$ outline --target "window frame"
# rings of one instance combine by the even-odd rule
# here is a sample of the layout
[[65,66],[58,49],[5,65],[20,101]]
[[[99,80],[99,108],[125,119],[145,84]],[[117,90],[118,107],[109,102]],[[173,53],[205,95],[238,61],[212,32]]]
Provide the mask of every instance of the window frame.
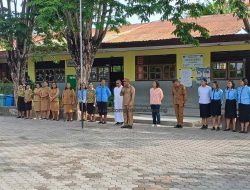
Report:
[[[139,58],[136,58],[135,61],[135,80],[138,81],[152,81],[156,80],[163,81],[170,81],[174,80],[177,76],[177,65],[176,61],[178,60],[175,60],[175,62],[167,63],[167,61],[166,59],[166,63],[162,64],[157,63],[155,64],[146,64],[140,63],[139,65],[137,59],[141,58],[143,60],[145,56],[149,56],[147,55],[143,55],[141,56],[135,56]],[[161,75],[160,79],[151,79],[150,74],[155,72],[150,72],[150,67],[160,67],[161,69],[160,75]],[[164,67],[166,66],[171,66],[175,69],[172,72],[174,73],[174,77],[172,78],[166,78],[164,75]],[[147,67],[147,77],[146,77],[142,79],[140,77],[140,80],[138,76],[140,73],[138,67]],[[171,75],[171,71],[169,68],[169,76]],[[152,56],[163,56],[161,55],[149,55]]]
[[[217,61],[211,62],[211,78],[215,80],[238,80],[245,76],[245,60],[243,59],[244,60],[228,61]],[[214,70],[213,65],[216,64],[221,64],[224,63],[226,64],[226,70],[225,68],[226,73],[226,77],[224,78],[215,78],[214,75]],[[230,72],[233,71],[237,72],[237,66],[236,64],[236,68],[235,70],[231,70],[230,68],[230,64],[233,63],[237,63],[235,64],[242,63],[243,65],[243,76],[241,77],[232,77],[230,76]]]

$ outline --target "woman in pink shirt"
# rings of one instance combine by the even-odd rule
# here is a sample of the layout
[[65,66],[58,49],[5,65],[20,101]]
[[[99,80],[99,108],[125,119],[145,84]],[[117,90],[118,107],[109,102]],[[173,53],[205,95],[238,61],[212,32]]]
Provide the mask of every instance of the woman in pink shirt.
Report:
[[150,102],[152,113],[153,121],[153,125],[151,126],[160,126],[160,107],[164,96],[163,93],[162,89],[159,87],[159,83],[156,79],[154,82],[153,80],[152,88],[150,90]]

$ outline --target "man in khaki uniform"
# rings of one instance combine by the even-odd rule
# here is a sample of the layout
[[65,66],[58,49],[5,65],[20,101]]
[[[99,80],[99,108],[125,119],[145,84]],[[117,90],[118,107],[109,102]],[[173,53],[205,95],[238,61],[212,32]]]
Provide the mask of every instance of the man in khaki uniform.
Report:
[[172,89],[173,101],[175,112],[177,120],[177,126],[176,124],[175,128],[183,128],[183,120],[184,104],[185,106],[187,96],[185,87],[181,84],[180,85],[180,81],[174,79]]
[[123,81],[124,85],[120,93],[121,96],[123,96],[123,107],[124,125],[120,128],[127,128],[132,129],[133,123],[133,111],[135,95],[135,88],[129,84],[129,79],[125,78]]

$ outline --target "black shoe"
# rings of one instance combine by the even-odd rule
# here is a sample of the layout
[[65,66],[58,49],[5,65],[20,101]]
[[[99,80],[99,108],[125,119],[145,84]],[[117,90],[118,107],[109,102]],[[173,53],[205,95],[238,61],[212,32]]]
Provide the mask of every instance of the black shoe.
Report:
[[236,132],[236,130],[232,130],[232,132]]
[[220,127],[217,127],[216,131],[220,131]]
[[208,126],[206,125],[204,125],[200,128],[203,129],[208,129]]
[[239,131],[239,133],[246,133],[243,131]]
[[123,125],[123,122],[119,122],[119,125]]
[[183,128],[183,126],[181,125],[179,125],[179,128]]
[[215,130],[215,126],[214,128],[213,126],[211,130]]
[[224,129],[224,131],[230,131],[230,127],[229,129],[225,128],[227,129]]
[[123,125],[123,126],[120,127],[122,128],[127,128],[128,126],[127,125]]
[[116,122],[115,125],[120,125],[120,123],[118,122]]
[[102,124],[104,122],[99,121],[98,124]]
[[132,129],[132,126],[130,125],[127,126],[128,129]]
[[179,125],[175,125],[177,126],[174,126],[174,128],[179,128]]
[[21,116],[17,116],[17,118],[21,118]]

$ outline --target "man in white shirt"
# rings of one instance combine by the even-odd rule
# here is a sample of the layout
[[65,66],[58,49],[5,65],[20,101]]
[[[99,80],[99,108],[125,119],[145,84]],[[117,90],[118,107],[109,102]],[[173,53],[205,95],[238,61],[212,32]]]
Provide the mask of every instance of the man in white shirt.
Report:
[[200,112],[200,116],[202,119],[202,125],[201,129],[207,129],[208,127],[208,119],[210,116],[210,101],[211,103],[210,95],[211,87],[207,85],[207,81],[205,78],[201,80],[201,85],[198,89],[199,101]]
[[123,114],[123,98],[124,97],[120,96],[120,93],[123,87],[121,83],[121,80],[117,80],[116,83],[116,87],[114,89],[114,111],[115,123],[116,121],[115,125],[122,125],[124,121]]

